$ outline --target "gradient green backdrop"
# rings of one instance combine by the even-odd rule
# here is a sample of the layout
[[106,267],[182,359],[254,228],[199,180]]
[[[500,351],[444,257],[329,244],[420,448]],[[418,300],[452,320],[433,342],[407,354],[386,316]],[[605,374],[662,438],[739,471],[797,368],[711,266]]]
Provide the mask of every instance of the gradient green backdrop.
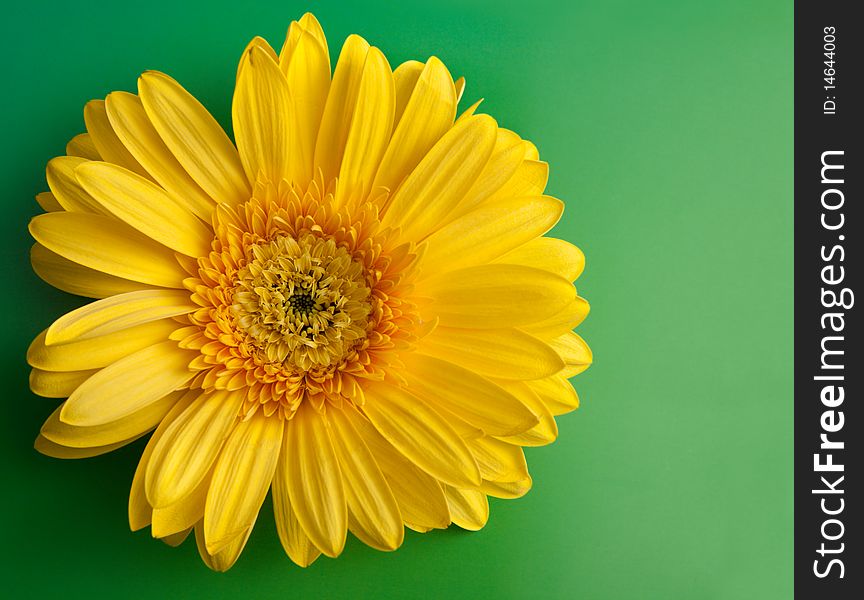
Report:
[[[11,3],[3,9],[0,44],[5,59],[2,100],[2,311],[2,526],[0,595],[7,597],[102,597],[459,598],[791,598],[792,493],[792,2],[777,1],[636,1],[508,2],[356,3],[185,1],[177,0],[70,2]],[[340,560],[321,559],[306,571],[292,565],[279,546],[268,501],[244,555],[227,575],[212,574],[200,561],[192,539],[176,550],[126,528],[126,495],[142,441],[106,457],[73,462],[45,458],[31,450],[33,437],[56,403],[30,394],[24,355],[29,340],[61,313],[82,301],[45,286],[29,271],[27,221],[38,210],[31,197],[46,188],[43,165],[83,128],[81,109],[87,100],[114,90],[133,90],[139,71],[161,69],[176,77],[227,125],[237,59],[249,38],[260,33],[279,47],[289,21],[312,9],[326,28],[334,57],[348,33],[358,32],[384,51],[392,64],[435,54],[468,82],[465,101],[485,97],[484,110],[535,143],[552,167],[548,192],[567,201],[565,216],[554,232],[582,246],[589,264],[578,286],[594,308],[581,330],[596,353],[596,364],[576,381],[584,406],[559,420],[561,438],[552,446],[526,451],[535,486],[521,501],[493,501],[490,524],[479,534],[454,529],[425,535],[408,532],[403,548],[390,555],[371,550],[352,538]]]

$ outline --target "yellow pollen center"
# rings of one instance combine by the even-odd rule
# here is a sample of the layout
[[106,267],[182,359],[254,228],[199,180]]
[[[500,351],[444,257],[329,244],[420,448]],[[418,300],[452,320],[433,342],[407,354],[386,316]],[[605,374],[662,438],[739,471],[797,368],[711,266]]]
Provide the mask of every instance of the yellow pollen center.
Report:
[[347,250],[336,245],[335,241],[307,233],[298,240],[286,235],[250,247],[251,256],[247,264],[238,271],[232,307],[237,323],[248,335],[252,344],[264,354],[268,363],[280,365],[289,372],[301,373],[317,367],[325,367],[339,363],[357,343],[365,338],[371,306],[370,289],[363,266],[352,259]]

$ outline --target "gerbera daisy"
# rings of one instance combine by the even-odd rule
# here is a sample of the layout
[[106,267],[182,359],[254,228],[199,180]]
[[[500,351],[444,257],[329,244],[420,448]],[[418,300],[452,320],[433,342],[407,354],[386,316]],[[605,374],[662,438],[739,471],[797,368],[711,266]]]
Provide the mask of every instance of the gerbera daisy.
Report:
[[327,43],[319,23],[309,13],[291,25],[280,53],[256,37],[242,54],[233,101],[234,144],[202,105],[175,80],[159,72],[146,72],[138,79],[138,95],[117,91],[84,107],[86,132],[70,140],[66,154],[47,163],[48,191],[36,198],[46,212],[31,221],[33,268],[45,281],[66,292],[99,299],[61,317],[35,339],[28,352],[33,392],[66,401],[44,423],[35,448],[51,457],[74,458],[100,455],[153,431],[134,476],[128,507],[131,529],[151,528],[153,536],[177,545],[194,529],[200,555],[211,568],[224,571],[236,562],[270,490],[278,533],[287,554],[300,566],[342,552],[348,530],[371,547],[391,551],[402,544],[404,527],[423,532],[451,525],[477,530],[488,520],[487,497],[518,498],[532,487],[522,447],[549,444],[558,435],[554,417],[578,407],[578,398],[567,379],[588,367],[592,354],[573,329],[589,311],[572,284],[583,269],[583,254],[568,242],[544,236],[561,217],[563,203],[543,194],[549,170],[532,144],[471,107],[455,118],[465,80],[454,80],[440,60],[409,61],[392,70],[382,52],[357,36],[347,38],[332,75]]

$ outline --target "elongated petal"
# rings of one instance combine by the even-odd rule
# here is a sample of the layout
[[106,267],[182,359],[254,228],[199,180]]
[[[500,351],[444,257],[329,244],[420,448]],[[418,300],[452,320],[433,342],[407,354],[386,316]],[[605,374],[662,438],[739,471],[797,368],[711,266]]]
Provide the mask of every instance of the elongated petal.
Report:
[[570,281],[575,281],[584,269],[585,259],[584,255],[579,248],[566,241],[547,237],[543,237],[533,240],[511,251],[496,259],[494,262],[529,266],[555,273]]
[[332,441],[341,466],[350,519],[349,524],[352,532],[368,545],[381,550],[394,550],[401,545],[404,533],[403,523],[396,500],[375,459],[362,438],[355,429],[346,415],[338,408],[328,406],[328,416],[333,432]]
[[346,39],[336,66],[327,98],[315,147],[314,164],[316,168],[320,168],[326,182],[338,175],[350,129],[351,118],[354,112],[364,66],[370,45],[358,35],[351,35]]
[[313,165],[316,141],[330,86],[330,65],[326,42],[301,27],[290,57],[280,57],[280,65],[286,77],[291,97],[292,132],[289,171],[291,180],[304,188],[313,177]]
[[450,486],[445,486],[445,492],[450,512],[451,518],[455,524],[464,529],[474,531],[482,529],[488,520],[489,514],[488,500],[484,493],[477,491],[457,488]]
[[139,95],[148,117],[162,139],[181,165],[209,196],[217,201],[235,205],[248,200],[250,196],[250,189],[237,151],[224,131],[206,109],[177,82],[163,73],[148,71],[141,76],[138,83]]
[[204,518],[206,501],[212,478],[212,470],[202,480],[192,492],[169,506],[152,509],[152,517],[151,532],[154,538],[164,538],[188,529]]
[[583,298],[577,296],[570,304],[556,314],[541,321],[525,326],[525,331],[543,340],[549,340],[560,336],[570,331],[581,323],[589,313],[590,309],[589,303]]
[[217,554],[234,539],[252,527],[272,481],[282,443],[283,419],[265,417],[263,411],[257,411],[251,418],[240,421],[235,427],[226,441],[215,466],[212,480],[207,497],[204,519],[204,529],[207,549],[210,554]]
[[32,392],[40,396],[50,398],[67,398],[80,385],[96,372],[96,369],[66,372],[47,371],[35,368],[30,371],[29,384]]
[[349,198],[365,199],[371,189],[374,177],[391,136],[395,101],[395,93],[391,69],[386,59],[379,49],[371,48],[367,54],[359,86],[358,93],[339,176],[339,183],[336,195],[337,202],[344,204]]
[[86,305],[67,314],[57,320],[48,328],[45,341],[47,345],[59,344],[106,335],[121,330],[158,320],[188,313],[195,310],[199,307],[191,301],[189,293],[181,290],[142,290],[117,295]]
[[108,453],[131,443],[136,440],[138,436],[110,445],[82,448],[74,448],[58,444],[49,440],[40,434],[37,438],[34,444],[34,448],[42,454],[53,458],[66,459],[75,459],[88,458]]
[[75,263],[49,250],[37,242],[31,249],[31,264],[36,274],[47,283],[59,289],[68,293],[91,298],[101,298],[151,287],[141,283],[113,276]]
[[169,506],[192,492],[210,470],[218,455],[224,441],[229,434],[244,400],[245,392],[220,392],[201,394],[171,425],[155,448],[147,469],[145,484],[146,496],[153,507]]
[[450,522],[446,501],[441,486],[437,480],[422,470],[397,450],[379,433],[368,419],[352,407],[344,406],[344,413],[358,432],[373,455],[395,497],[404,522],[424,528],[445,528]]
[[[394,79],[397,83],[396,92],[397,113],[401,117],[403,110],[405,116],[399,127],[394,124],[394,132],[376,174],[373,189],[382,186],[394,192],[406,176],[414,169],[433,146],[453,124],[456,108],[456,96],[451,76],[442,62],[433,56],[424,67],[421,63],[405,63],[398,68],[403,70],[398,79],[394,71]],[[406,99],[399,98],[407,92],[411,95]],[[400,111],[399,103],[406,102]],[[412,80],[412,74],[417,74],[417,79]],[[418,73],[415,64],[421,69]],[[408,88],[409,83],[413,83],[412,87]]]
[[180,388],[192,378],[193,373],[189,371],[188,364],[194,355],[178,348],[176,342],[168,341],[138,351],[104,368],[78,387],[63,406],[60,417],[65,423],[82,426],[97,426],[116,421],[142,409],[170,393]]
[[288,83],[275,61],[257,46],[252,45],[244,54],[235,90],[232,112],[236,140],[244,170],[249,181],[255,181],[261,172],[269,181],[276,183],[289,176],[288,166],[291,146],[291,110]]
[[78,167],[76,172],[79,182],[97,202],[117,217],[138,231],[172,249],[192,257],[197,257],[209,254],[213,233],[204,223],[156,184],[116,165],[100,162],[91,162]]
[[134,172],[143,177],[149,177],[148,173],[132,155],[119,138],[115,132],[108,117],[104,100],[92,100],[85,105],[84,112],[84,120],[91,139],[103,160],[121,166]]
[[531,488],[533,484],[532,478],[529,477],[525,479],[513,482],[492,482],[484,480],[481,484],[479,491],[490,496],[498,498],[509,499],[519,498],[525,495]]
[[553,415],[559,415],[567,413],[579,407],[579,398],[575,390],[566,378],[559,375],[525,383],[538,395],[541,400],[550,410]]
[[163,287],[182,287],[182,280],[189,275],[182,269],[171,251],[129,226],[113,218],[82,213],[60,212],[38,215],[31,220],[29,228],[31,235],[48,249],[70,260],[90,268],[123,278]]
[[561,310],[575,298],[576,293],[571,283],[565,279],[548,272],[523,266],[500,264],[491,264],[457,270],[424,282],[422,292],[435,300],[432,310],[439,319],[442,326],[466,328],[496,328],[525,325],[545,319]]
[[27,358],[28,364],[37,368],[52,371],[78,371],[96,369],[109,365],[127,356],[153,345],[165,342],[173,331],[177,329],[177,323],[169,319],[161,319],[100,336],[61,344],[46,345],[47,329],[35,338],[28,349]]
[[591,364],[593,360],[593,356],[591,350],[582,338],[574,332],[569,332],[549,342],[551,346],[561,357],[566,365],[564,370],[560,374],[565,377],[571,377],[580,373],[587,369]]
[[454,362],[481,375],[506,379],[535,379],[553,375],[563,368],[564,362],[550,346],[535,337],[516,329],[457,329],[446,327],[438,327],[430,334],[424,337],[420,344],[420,351],[426,354]]
[[291,505],[284,470],[277,467],[272,484],[272,492],[274,515],[279,539],[285,551],[294,563],[304,568],[310,565],[320,556],[321,552],[311,541],[303,530]]
[[[537,417],[513,395],[499,386],[469,370],[447,361],[417,353],[405,357],[410,391],[433,406],[441,406],[490,435],[510,435],[527,430],[537,424]],[[454,356],[454,360],[459,360],[458,356]]]
[[479,471],[473,457],[464,442],[443,417],[423,401],[401,388],[381,383],[376,383],[366,388],[366,402],[363,407],[365,413],[375,427],[391,444],[418,466],[444,482],[467,486],[477,486],[480,481]]
[[489,437],[483,437],[465,441],[476,460],[483,479],[490,481],[521,481],[529,476],[522,448],[506,442]]
[[126,92],[113,92],[106,98],[106,110],[113,129],[123,144],[154,180],[173,196],[175,200],[195,215],[209,222],[215,205],[213,201],[190,176],[164,143],[145,112],[142,102],[137,96]]
[[549,168],[548,163],[535,160],[524,160],[518,167],[512,177],[486,199],[485,202],[494,202],[514,197],[542,195],[548,182]]
[[396,96],[394,120],[394,130],[396,129],[409,102],[421,74],[426,66],[424,63],[414,60],[409,60],[399,65],[393,72]]
[[148,465],[154,449],[165,432],[179,415],[181,415],[200,394],[200,390],[190,390],[185,393],[174,405],[168,413],[162,420],[150,438],[138,462],[130,490],[128,506],[128,517],[131,530],[136,531],[145,527],[150,524],[153,510],[146,496],[145,489],[145,478]]
[[495,146],[489,160],[475,182],[467,192],[455,210],[457,214],[464,214],[479,206],[487,199],[504,186],[516,173],[523,161],[525,150],[525,144],[518,135],[511,131],[499,128]]
[[503,441],[521,446],[544,446],[557,440],[558,432],[557,424],[551,411],[534,390],[524,381],[508,381],[498,380],[497,383],[512,393],[539,418],[538,424],[526,431],[511,436],[501,437]]
[[235,564],[246,544],[252,531],[252,527],[250,527],[243,533],[232,540],[222,548],[219,552],[214,555],[208,553],[205,540],[204,526],[202,521],[195,526],[195,537],[200,556],[207,566],[213,570],[219,572],[224,572],[228,570]]
[[70,156],[84,158],[90,160],[103,160],[95,146],[91,137],[88,133],[83,133],[75,136],[66,144],[66,154]]
[[67,424],[60,419],[62,406],[55,410],[42,426],[41,433],[44,437],[57,444],[75,448],[88,448],[113,444],[139,436],[154,429],[184,393],[174,392],[118,420],[95,426],[80,427]]
[[435,232],[427,239],[428,249],[424,257],[424,273],[444,272],[466,267],[484,264],[542,235],[551,229],[560,219],[564,206],[558,199],[542,196],[533,196],[513,199],[486,205],[467,214]]
[[344,546],[347,533],[347,506],[342,474],[331,438],[330,429],[325,417],[304,403],[287,424],[281,458],[278,468],[288,491],[291,505],[298,520],[307,536],[325,555],[334,557],[340,554]]
[[42,192],[37,194],[35,198],[40,208],[47,212],[55,212],[65,210],[59,203],[53,193],[49,192]]
[[494,146],[497,126],[494,120],[486,115],[478,115],[458,123],[441,138],[406,179],[392,200],[382,222],[386,225],[402,227],[406,239],[421,240],[439,227],[475,181],[488,160]]
[[51,159],[46,168],[46,178],[49,186],[57,201],[64,210],[72,212],[107,214],[106,210],[100,206],[80,184],[77,179],[75,172],[78,167],[91,161],[76,157],[66,156]]

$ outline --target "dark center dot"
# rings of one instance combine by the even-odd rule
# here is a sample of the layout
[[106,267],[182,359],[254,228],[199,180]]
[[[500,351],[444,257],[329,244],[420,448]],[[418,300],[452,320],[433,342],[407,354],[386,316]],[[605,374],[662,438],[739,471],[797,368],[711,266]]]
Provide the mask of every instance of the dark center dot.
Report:
[[294,293],[288,300],[289,304],[294,311],[301,314],[308,315],[314,308],[315,304],[313,299],[309,294],[301,293]]

